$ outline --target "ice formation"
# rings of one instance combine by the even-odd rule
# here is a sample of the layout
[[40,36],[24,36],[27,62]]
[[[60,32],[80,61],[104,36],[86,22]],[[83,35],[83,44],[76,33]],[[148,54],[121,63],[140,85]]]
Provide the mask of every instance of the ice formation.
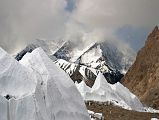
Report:
[[125,87],[121,84],[119,82],[113,85],[108,83],[105,79],[103,75],[100,73],[99,73],[94,84],[92,88],[90,88],[87,86],[86,86],[84,82],[79,83],[81,84],[76,84],[77,87],[83,97],[86,101],[91,101],[106,102],[110,102],[114,103],[114,104],[122,107],[127,109],[134,110],[138,110],[138,111],[142,109],[143,107],[141,103],[137,97],[133,94]]
[[87,111],[81,96],[77,90],[74,84],[67,74],[55,65],[47,56],[44,51],[40,48],[35,49],[32,53],[26,54],[22,60],[18,62],[8,55],[5,51],[0,48],[0,120],[88,120],[90,119]]

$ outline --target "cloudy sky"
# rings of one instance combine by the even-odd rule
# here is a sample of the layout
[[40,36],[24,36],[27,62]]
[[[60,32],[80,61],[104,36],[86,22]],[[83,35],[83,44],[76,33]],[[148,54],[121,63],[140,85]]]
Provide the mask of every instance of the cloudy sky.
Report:
[[143,45],[147,35],[156,25],[159,25],[159,0],[30,0],[0,0],[0,46],[6,50],[10,53],[14,53],[33,41],[38,38],[40,39],[57,40],[61,39],[66,40],[71,40],[77,42],[81,41],[88,44],[93,41],[97,41],[110,40],[119,42],[124,45],[128,46],[135,51],[139,50]]

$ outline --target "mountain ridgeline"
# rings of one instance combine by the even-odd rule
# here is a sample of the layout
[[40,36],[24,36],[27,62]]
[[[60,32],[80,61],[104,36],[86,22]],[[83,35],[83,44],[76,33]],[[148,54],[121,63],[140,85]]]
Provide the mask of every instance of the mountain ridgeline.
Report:
[[[77,47],[78,46],[74,47],[73,43],[70,41],[64,41],[60,43],[56,43],[52,41],[36,40],[38,41],[34,43],[29,45],[16,55],[15,58],[17,61],[21,60],[26,53],[31,53],[35,48],[40,47],[44,50],[54,63],[61,67],[66,73],[68,73],[74,82],[78,82],[85,81],[85,82],[88,86],[92,87],[99,72],[103,73],[103,74],[108,82],[112,84],[116,83],[116,82],[120,81],[123,76],[122,70],[123,71],[127,70],[130,67],[134,60],[134,55],[132,52],[128,52],[131,54],[128,54],[124,52],[117,48],[117,46],[113,45],[114,44],[109,42],[97,43],[93,43],[87,46],[83,49],[82,50]],[[126,50],[129,51],[131,50]]]

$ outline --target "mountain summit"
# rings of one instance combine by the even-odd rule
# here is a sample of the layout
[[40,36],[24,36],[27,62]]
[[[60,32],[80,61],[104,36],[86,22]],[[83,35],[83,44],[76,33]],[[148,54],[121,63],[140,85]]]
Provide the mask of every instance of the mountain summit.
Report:
[[159,30],[158,26],[156,26],[152,33],[149,35],[144,47],[138,52],[135,63],[132,66],[128,71],[123,80],[123,84],[128,87],[131,91],[139,97],[142,102],[149,106],[159,109]]

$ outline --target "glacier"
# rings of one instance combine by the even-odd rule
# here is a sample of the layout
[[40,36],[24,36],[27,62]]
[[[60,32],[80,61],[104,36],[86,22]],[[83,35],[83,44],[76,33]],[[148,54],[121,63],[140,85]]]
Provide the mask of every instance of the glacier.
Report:
[[90,101],[105,102],[109,102],[113,103],[113,104],[121,107],[126,109],[133,110],[142,111],[143,107],[142,103],[141,103],[137,97],[133,94],[125,87],[120,83],[113,84],[113,85],[108,83],[104,76],[100,73],[99,73],[92,88],[89,88],[84,82],[78,83],[80,84],[76,83],[76,85],[77,87],[83,97],[85,101]]
[[75,86],[73,82],[65,72],[58,67],[52,62],[41,48],[37,48],[32,52],[25,55],[20,62],[18,62],[4,51],[4,50],[0,48],[0,120],[88,120],[90,119],[84,103],[82,98],[80,94]]

